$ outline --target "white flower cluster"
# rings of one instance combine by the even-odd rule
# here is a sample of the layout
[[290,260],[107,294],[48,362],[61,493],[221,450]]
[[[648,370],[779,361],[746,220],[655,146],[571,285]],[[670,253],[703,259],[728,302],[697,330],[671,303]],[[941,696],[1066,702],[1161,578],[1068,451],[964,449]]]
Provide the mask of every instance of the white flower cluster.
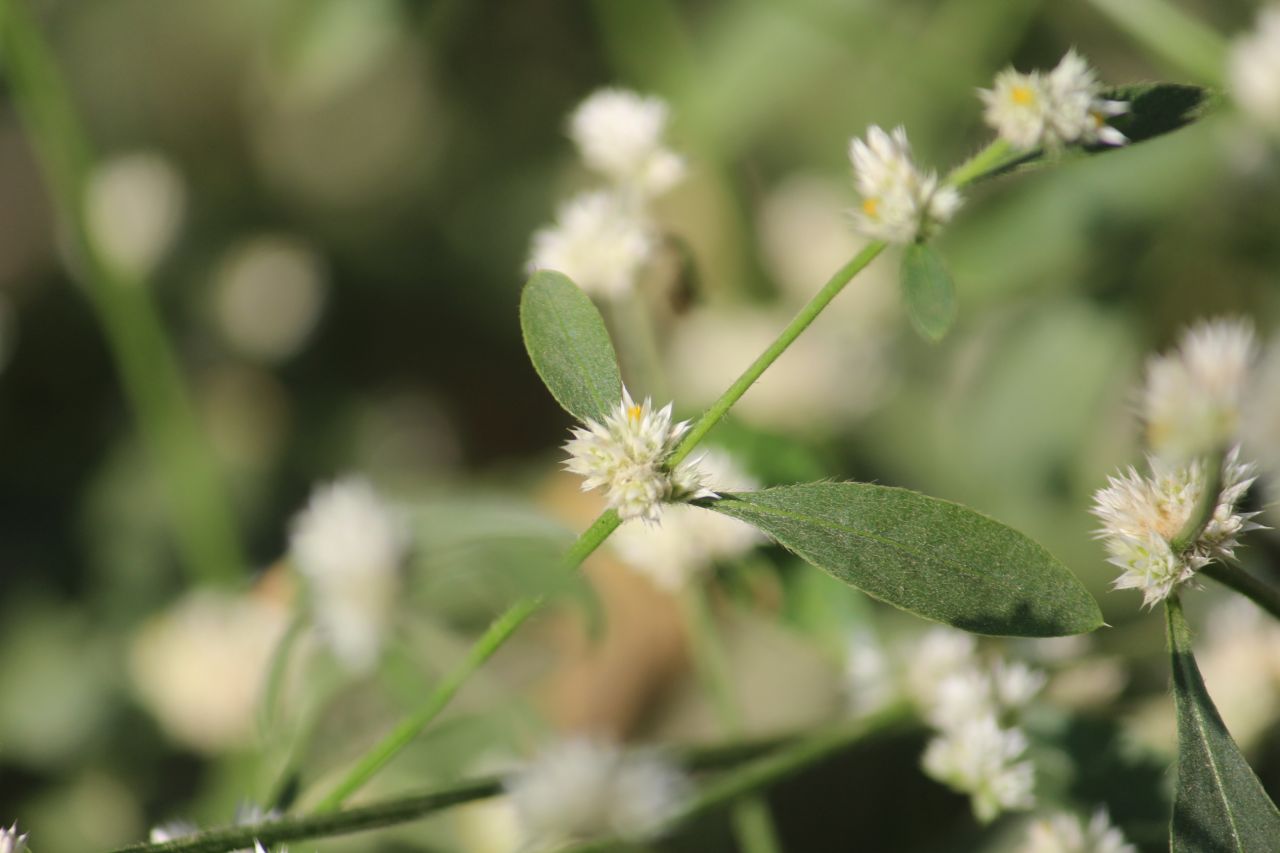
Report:
[[651,838],[676,811],[691,785],[678,769],[653,754],[629,753],[614,743],[588,738],[573,738],[551,745],[504,782],[517,816],[525,850],[547,849],[590,838],[615,836],[634,841]]
[[666,461],[690,426],[687,422],[672,423],[672,404],[655,411],[649,398],[637,405],[625,388],[618,408],[601,421],[587,420],[584,426],[572,428],[573,438],[563,446],[569,457],[564,464],[569,471],[584,476],[583,491],[604,488],[607,503],[624,521],[639,517],[651,523],[659,522],[662,502],[676,502],[705,497],[715,497],[715,493],[704,487],[702,473],[696,463],[687,460],[671,469]]
[[[663,511],[661,526],[629,522],[621,526],[610,540],[612,546],[628,565],[646,576],[661,589],[674,592],[705,574],[718,562],[732,559],[746,553],[763,541],[763,535],[753,526],[717,513],[690,506],[676,505]],[[697,465],[715,491],[745,491],[758,488],[759,484],[739,468],[734,459],[724,450],[712,449],[703,455]]]
[[1137,848],[1127,842],[1120,830],[1112,825],[1105,809],[1097,809],[1087,824],[1077,815],[1060,813],[1036,821],[1031,827],[1021,853],[1137,853]]
[[844,689],[847,707],[851,715],[857,718],[864,717],[887,707],[900,694],[895,680],[893,666],[878,637],[869,628],[861,627],[851,633],[845,648]]
[[0,853],[26,853],[28,836],[25,834],[19,835],[16,822],[11,827],[7,829],[0,827]]
[[527,270],[551,269],[562,272],[589,294],[614,297],[631,290],[658,243],[647,203],[679,182],[686,172],[683,159],[665,146],[664,139],[669,109],[663,100],[619,89],[605,89],[592,94],[572,113],[568,132],[578,149],[584,165],[608,181],[606,188],[585,191],[560,206],[555,224],[534,233]]
[[1249,117],[1261,126],[1280,131],[1280,5],[1273,4],[1260,12],[1256,29],[1236,39],[1231,48],[1227,70],[1230,90],[1236,101]]
[[[150,843],[157,843],[180,840],[200,832],[200,828],[197,824],[187,821],[173,821],[152,828],[149,837]],[[234,826],[247,826],[267,820],[275,819],[281,816],[279,812],[274,810],[267,811],[253,803],[245,803],[237,808],[234,820]],[[268,853],[265,847],[255,839],[253,850],[241,849],[231,853]],[[281,847],[276,853],[288,853],[287,848]]]
[[862,198],[860,206],[854,213],[855,225],[867,236],[893,243],[905,244],[927,238],[952,218],[963,202],[956,188],[941,184],[936,173],[923,171],[915,165],[904,127],[897,127],[890,133],[877,126],[868,129],[866,140],[856,138],[851,140],[849,152],[857,189]]
[[1141,393],[1141,404],[1148,445],[1155,455],[1178,462],[1215,452],[1234,442],[1240,423],[1240,411],[1252,369],[1258,358],[1258,348],[1252,326],[1246,320],[1226,318],[1198,323],[1186,331],[1173,352],[1150,358],[1146,370],[1146,381]]
[[398,518],[365,479],[349,477],[316,489],[305,509],[292,521],[289,554],[297,570],[306,579],[319,631],[341,662],[353,671],[365,672],[376,663],[401,584],[400,572],[408,544],[407,534]]
[[1213,513],[1201,534],[1179,551],[1174,548],[1175,540],[1192,517],[1210,481],[1204,462],[1198,459],[1186,465],[1172,466],[1153,458],[1149,462],[1153,473],[1148,478],[1132,468],[1118,476],[1109,478],[1107,487],[1096,492],[1093,512],[1103,523],[1097,535],[1105,541],[1110,561],[1124,571],[1112,586],[1117,589],[1141,589],[1144,606],[1151,607],[1165,599],[1209,562],[1232,560],[1241,533],[1259,527],[1251,520],[1256,513],[1238,511],[1238,505],[1253,482],[1254,465],[1238,462],[1238,449],[1233,449],[1223,461],[1221,487]]
[[980,89],[979,94],[986,107],[984,117],[1000,136],[1016,148],[1026,150],[1039,147],[1056,149],[1072,143],[1122,145],[1129,141],[1122,133],[1107,123],[1107,119],[1127,113],[1128,103],[1101,98],[1101,87],[1093,70],[1073,49],[1069,51],[1052,71],[1021,73],[1011,68],[998,73],[991,90]]
[[[1092,512],[1103,522],[1097,536],[1104,540],[1111,562],[1124,570],[1113,586],[1141,590],[1148,608],[1165,599],[1209,562],[1231,560],[1242,533],[1258,527],[1251,520],[1256,513],[1241,513],[1237,507],[1254,481],[1255,465],[1240,461],[1238,446],[1233,446],[1241,429],[1241,410],[1258,353],[1252,327],[1240,319],[1203,322],[1186,331],[1174,352],[1150,359],[1140,400],[1150,454],[1147,475],[1133,468],[1109,479],[1107,486],[1096,493]],[[1177,541],[1213,480],[1208,461],[1231,445],[1222,462],[1221,483],[1211,518],[1194,542]]]
[[914,653],[907,675],[909,693],[937,734],[926,748],[921,764],[928,775],[971,797],[974,814],[980,821],[989,822],[1003,811],[1029,809],[1034,805],[1034,766],[1024,757],[1029,743],[1022,729],[1009,722],[1036,696],[1045,683],[1045,674],[1020,663],[998,659],[991,663],[979,656],[973,636],[948,628],[935,628],[926,635]]

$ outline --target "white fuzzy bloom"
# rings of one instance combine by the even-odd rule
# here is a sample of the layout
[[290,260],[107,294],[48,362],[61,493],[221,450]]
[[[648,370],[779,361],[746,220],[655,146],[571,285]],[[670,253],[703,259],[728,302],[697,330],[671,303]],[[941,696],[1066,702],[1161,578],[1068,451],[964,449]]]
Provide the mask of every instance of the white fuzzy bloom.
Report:
[[135,153],[112,158],[96,168],[89,177],[85,192],[85,216],[87,229],[94,243],[113,267],[131,276],[146,276],[152,271],[172,243],[183,218],[186,194],[182,179],[170,161],[155,153]]
[[1174,351],[1151,358],[1147,365],[1145,383],[1141,393],[1141,403],[1148,443],[1154,453],[1172,461],[1181,461],[1217,451],[1234,440],[1239,427],[1241,405],[1258,350],[1251,324],[1240,318],[1199,322],[1184,333]]
[[1130,106],[1124,102],[1102,99],[1101,88],[1094,71],[1083,58],[1072,49],[1068,51],[1058,65],[1043,78],[1048,105],[1046,113],[1046,145],[1057,145],[1069,143],[1123,145],[1129,140],[1108,124],[1106,119],[1127,113]]
[[1229,54],[1227,72],[1230,90],[1236,101],[1251,119],[1260,125],[1280,132],[1280,5],[1272,5],[1260,12],[1256,29],[1235,39]]
[[1038,820],[1032,824],[1021,853],[1136,853],[1136,848],[1127,842],[1120,830],[1112,825],[1105,809],[1099,808],[1086,825],[1077,815],[1061,813]]
[[130,671],[138,696],[170,736],[202,752],[213,753],[248,745],[253,738],[258,700],[274,650],[285,630],[288,618],[287,609],[268,600],[198,589],[146,624],[136,637],[131,650]]
[[1055,149],[1071,143],[1121,145],[1128,141],[1121,132],[1107,124],[1107,119],[1128,112],[1127,103],[1100,98],[1101,89],[1093,69],[1072,49],[1051,72],[1020,73],[1011,68],[998,73],[991,90],[979,89],[979,95],[985,105],[984,119],[998,134],[1016,148],[1024,150],[1040,147]]
[[[631,521],[622,525],[610,539],[611,545],[629,566],[646,575],[659,587],[668,591],[675,591],[702,576],[716,564],[745,554],[764,541],[763,535],[751,525],[698,507],[675,505],[664,510],[660,526]],[[708,486],[716,492],[754,490],[760,485],[741,469],[729,454],[721,449],[707,450],[697,463]]]
[[679,770],[654,755],[627,753],[616,744],[585,738],[574,738],[551,745],[504,783],[517,814],[525,849],[546,849],[593,837],[618,836],[632,841],[651,837],[672,816],[691,786]]
[[655,196],[673,187],[685,175],[685,164],[681,157],[664,146],[664,136],[669,115],[668,105],[659,98],[619,89],[604,89],[592,94],[576,108],[569,120],[569,133],[587,166],[613,182],[621,189],[635,193],[642,198]]
[[652,254],[655,243],[646,219],[615,193],[608,191],[594,191],[578,195],[562,206],[553,225],[535,232],[526,268],[529,273],[543,269],[554,270],[563,273],[589,294],[600,296],[616,296],[633,288],[643,266]]
[[318,629],[339,659],[353,671],[366,671],[376,663],[401,585],[400,569],[408,546],[408,535],[400,519],[363,478],[349,477],[315,489],[306,508],[292,521],[290,537],[290,558],[308,585]]
[[963,201],[956,188],[941,185],[936,173],[922,171],[915,165],[904,127],[897,127],[889,134],[876,125],[868,129],[866,141],[856,138],[851,140],[849,154],[853,166],[856,186],[862,198],[860,208],[854,212],[856,227],[869,237],[902,244],[929,237],[942,225],[949,221]]
[[1004,709],[1021,709],[1031,702],[1044,687],[1047,681],[1047,675],[1041,670],[1035,669],[1020,661],[1010,661],[1002,658],[995,661],[991,670],[994,700]]
[[28,835],[24,834],[19,835],[16,822],[11,827],[7,829],[0,827],[0,853],[26,853]]
[[938,686],[944,678],[955,672],[972,668],[976,663],[977,644],[972,634],[945,627],[936,627],[929,630],[917,645],[910,659],[906,675],[907,687],[913,701],[923,709],[932,705],[936,700]]
[[695,463],[687,460],[669,471],[666,461],[690,426],[687,422],[671,423],[672,404],[655,411],[649,398],[636,405],[626,388],[617,410],[604,417],[602,421],[588,420],[583,427],[571,429],[573,438],[563,446],[569,457],[564,464],[568,470],[584,477],[583,491],[604,488],[608,506],[616,511],[623,520],[642,518],[651,523],[659,522],[662,502],[677,502],[704,497],[714,497],[715,493],[704,487],[701,472]]
[[926,774],[956,790],[970,795],[975,816],[984,823],[993,820],[1001,811],[1027,809],[1033,806],[1034,769],[1030,761],[1021,760],[1028,746],[1025,734],[1018,728],[1003,729],[993,714],[966,721],[944,732],[927,745],[922,762]]
[[1257,513],[1241,513],[1236,508],[1254,480],[1254,465],[1238,461],[1238,449],[1234,449],[1223,459],[1222,486],[1212,517],[1199,538],[1178,554],[1171,544],[1193,514],[1209,480],[1202,460],[1183,466],[1170,466],[1151,459],[1152,476],[1146,478],[1133,468],[1116,477],[1109,477],[1107,487],[1096,492],[1093,512],[1103,523],[1097,534],[1105,543],[1110,561],[1124,571],[1114,583],[1116,589],[1136,588],[1143,592],[1144,606],[1153,607],[1210,562],[1232,560],[1241,534],[1258,526],[1250,520]]

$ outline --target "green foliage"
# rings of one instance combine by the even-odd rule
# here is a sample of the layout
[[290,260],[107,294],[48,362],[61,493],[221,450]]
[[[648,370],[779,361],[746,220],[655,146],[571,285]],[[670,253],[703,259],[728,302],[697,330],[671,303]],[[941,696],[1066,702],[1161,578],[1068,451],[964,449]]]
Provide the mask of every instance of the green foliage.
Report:
[[925,243],[912,243],[903,254],[900,278],[903,300],[913,327],[926,339],[936,342],[942,339],[955,321],[957,314],[957,303],[954,283],[936,249]]
[[1191,649],[1191,635],[1177,598],[1167,601],[1166,610],[1179,740],[1178,779],[1171,829],[1171,849],[1176,853],[1204,853],[1208,851],[1238,851],[1242,853],[1265,853],[1275,851],[1280,839],[1280,814],[1233,741],[1207,692]]
[[1076,578],[1041,546],[1016,531],[960,505],[897,488],[858,483],[813,483],[731,495],[702,505],[753,524],[814,565],[873,596],[918,615],[976,633],[1021,636],[1055,636],[1088,632],[1103,624],[1096,603]]
[[538,271],[526,284],[521,297],[520,318],[526,349],[535,368],[558,403],[579,420],[600,419],[621,400],[622,383],[616,355],[601,315],[589,298],[568,277],[553,271]]

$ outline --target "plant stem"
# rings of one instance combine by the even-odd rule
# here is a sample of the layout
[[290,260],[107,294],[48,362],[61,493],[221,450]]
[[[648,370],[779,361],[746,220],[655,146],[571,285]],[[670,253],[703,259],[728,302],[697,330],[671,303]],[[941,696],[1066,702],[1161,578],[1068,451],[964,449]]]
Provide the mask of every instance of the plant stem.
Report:
[[73,110],[72,101],[49,48],[21,0],[0,0],[0,51],[13,98],[40,163],[60,219],[71,239],[73,273],[82,280],[97,315],[159,481],[163,484],[184,566],[196,579],[218,582],[235,580],[243,575],[244,565],[231,509],[208,445],[189,401],[181,372],[144,282],[107,261],[92,237],[83,210],[84,189],[94,161],[90,146]]
[[1212,519],[1220,498],[1223,482],[1223,470],[1225,455],[1224,451],[1216,451],[1205,458],[1207,482],[1190,516],[1176,535],[1170,542],[1170,546],[1175,554],[1181,554],[1189,549],[1200,537],[1206,527]]
[[952,170],[945,178],[944,183],[959,189],[981,178],[997,173],[1004,168],[1026,157],[1034,156],[1034,152],[1018,152],[1004,139],[996,139],[969,159]]
[[1251,574],[1239,567],[1220,563],[1213,563],[1201,569],[1200,573],[1208,576],[1248,598],[1275,617],[1280,620],[1280,590]]
[[[743,735],[743,721],[740,709],[732,691],[732,684],[722,646],[718,637],[706,585],[695,582],[689,584],[682,597],[685,613],[685,620],[695,661],[695,667],[724,732],[732,738]],[[750,795],[732,805],[732,819],[735,834],[744,853],[775,853],[782,849],[765,799],[758,795]]]
[[[745,795],[755,793],[792,777],[873,734],[886,732],[903,726],[908,717],[903,707],[893,707],[854,723],[806,737],[746,764],[707,785],[667,823],[667,830],[730,805]],[[602,853],[616,849],[617,839],[595,841],[563,849],[560,853]]]
[[800,311],[778,336],[696,422],[672,454],[668,464],[674,466],[683,461],[730,409],[816,318],[842,290],[854,276],[871,263],[885,247],[885,242],[877,241],[868,244],[848,262],[836,272],[811,300]]
[[1092,4],[1152,53],[1178,70],[1190,74],[1206,84],[1221,86],[1227,50],[1226,41],[1222,36],[1191,15],[1163,0],[1091,0]]

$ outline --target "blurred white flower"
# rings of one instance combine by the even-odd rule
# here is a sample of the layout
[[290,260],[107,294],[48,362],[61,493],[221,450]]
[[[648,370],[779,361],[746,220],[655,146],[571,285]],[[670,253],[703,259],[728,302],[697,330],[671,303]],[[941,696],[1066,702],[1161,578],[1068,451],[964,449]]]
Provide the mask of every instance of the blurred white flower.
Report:
[[527,268],[528,273],[543,269],[555,270],[567,276],[586,292],[595,296],[618,296],[634,287],[641,269],[652,253],[653,241],[647,221],[611,191],[594,191],[578,195],[560,207],[555,224],[534,233]]
[[229,251],[219,264],[214,280],[213,311],[222,337],[238,352],[253,359],[273,363],[289,358],[302,348],[318,324],[325,298],[325,277],[320,259],[305,243],[284,236],[259,236],[244,241]]
[[551,745],[505,782],[516,813],[526,849],[545,849],[592,837],[617,836],[634,841],[652,837],[675,812],[691,787],[681,771],[654,755],[626,753],[616,744],[585,738],[574,738]]
[[972,668],[976,665],[977,644],[973,635],[952,628],[935,627],[930,629],[918,643],[911,654],[906,674],[907,687],[913,701],[923,710],[935,704],[939,685],[944,678],[956,672]]
[[1235,39],[1229,54],[1227,72],[1230,90],[1236,101],[1249,117],[1258,124],[1274,130],[1280,130],[1280,6],[1274,4],[1260,11],[1256,29]]
[[1096,492],[1093,513],[1103,523],[1097,534],[1105,542],[1110,562],[1124,570],[1113,586],[1117,589],[1141,589],[1146,607],[1153,607],[1210,562],[1231,560],[1242,533],[1257,527],[1251,520],[1256,513],[1239,513],[1237,506],[1254,480],[1254,465],[1238,462],[1238,448],[1230,451],[1223,461],[1222,486],[1212,517],[1198,538],[1179,553],[1172,544],[1193,513],[1209,481],[1202,459],[1188,465],[1172,466],[1151,459],[1152,477],[1145,477],[1133,468],[1108,480],[1108,486]]
[[[623,524],[610,539],[611,545],[628,565],[647,576],[659,587],[668,591],[676,591],[704,574],[716,563],[743,555],[765,540],[754,526],[705,509],[683,505],[676,505],[664,509],[659,526],[631,521]],[[754,490],[760,485],[741,469],[726,451],[711,448],[699,459],[698,468],[703,472],[706,485],[715,492]]]
[[1205,628],[1197,643],[1196,658],[1209,691],[1234,740],[1247,751],[1262,739],[1280,714],[1280,625],[1254,603],[1236,595],[1230,595],[1214,605],[1205,619]]
[[28,836],[25,834],[19,835],[16,822],[8,829],[0,827],[0,853],[26,853]]
[[1186,331],[1173,352],[1153,357],[1148,361],[1141,402],[1148,444],[1156,455],[1171,461],[1183,461],[1223,449],[1235,440],[1239,427],[1241,404],[1258,354],[1252,325],[1245,319],[1224,319],[1201,321]]
[[249,744],[253,733],[258,698],[276,645],[286,629],[288,615],[284,607],[263,599],[209,590],[196,590],[144,625],[132,644],[129,669],[139,697],[170,736],[204,753],[215,753]]
[[293,520],[290,533],[290,558],[307,583],[319,631],[339,659],[352,671],[367,672],[377,661],[401,585],[400,571],[408,545],[408,534],[402,522],[365,479],[350,476],[315,489],[306,508]]
[[569,120],[569,132],[586,165],[616,184],[621,189],[638,194],[641,198],[655,196],[673,187],[685,174],[684,160],[665,146],[664,138],[669,112],[667,104],[659,98],[619,89],[603,89],[592,94],[575,109]]
[[1275,440],[1280,434],[1280,336],[1272,340],[1259,360],[1257,368],[1251,372],[1251,379],[1244,394],[1240,430],[1245,452],[1248,458],[1257,459],[1268,475],[1268,485],[1274,486],[1280,474],[1280,441]]
[[898,691],[891,662],[878,639],[869,629],[858,629],[852,633],[846,645],[844,676],[844,690],[849,711],[856,718],[867,716],[886,707],[896,698]]
[[581,489],[588,491],[603,487],[608,505],[625,521],[638,517],[655,524],[660,520],[662,502],[677,502],[703,497],[714,497],[714,493],[703,486],[702,475],[695,462],[686,460],[669,471],[666,461],[690,426],[687,422],[671,423],[672,404],[655,412],[649,398],[636,405],[626,388],[617,410],[605,416],[602,423],[592,420],[571,430],[572,438],[563,446],[569,457],[564,463],[567,470],[585,477]]
[[1077,815],[1060,813],[1035,821],[1031,826],[1021,853],[1136,853],[1136,848],[1127,842],[1120,830],[1112,825],[1105,809],[1099,808],[1086,825]]
[[462,851],[466,853],[521,853],[521,833],[519,819],[510,797],[500,796],[464,804],[450,810],[455,832]]
[[928,744],[921,763],[928,775],[960,792],[970,795],[975,816],[982,822],[989,822],[1003,811],[1026,809],[1033,807],[1034,770],[1030,761],[1020,760],[1029,746],[1025,734],[1018,728],[1002,728],[994,715],[989,715],[967,720],[945,731]]
[[102,163],[89,175],[84,198],[86,226],[91,239],[110,265],[128,276],[144,277],[151,272],[171,245],[183,218],[185,206],[185,188],[181,177],[170,161],[155,152],[139,152],[115,157]]
[[904,128],[898,127],[888,134],[878,126],[871,126],[865,141],[857,138],[851,140],[849,152],[858,191],[862,197],[860,208],[854,213],[856,226],[869,237],[902,244],[929,237],[942,225],[949,221],[963,201],[956,188],[940,185],[937,173],[920,171],[912,159],[910,146]]
[[1104,99],[1095,73],[1072,48],[1051,72],[1020,73],[1011,68],[997,74],[992,90],[978,90],[985,107],[984,118],[997,134],[1016,148],[1024,150],[1043,146],[1053,150],[1072,143],[1122,145],[1129,141],[1121,132],[1107,124],[1107,119],[1128,112],[1128,103]]

